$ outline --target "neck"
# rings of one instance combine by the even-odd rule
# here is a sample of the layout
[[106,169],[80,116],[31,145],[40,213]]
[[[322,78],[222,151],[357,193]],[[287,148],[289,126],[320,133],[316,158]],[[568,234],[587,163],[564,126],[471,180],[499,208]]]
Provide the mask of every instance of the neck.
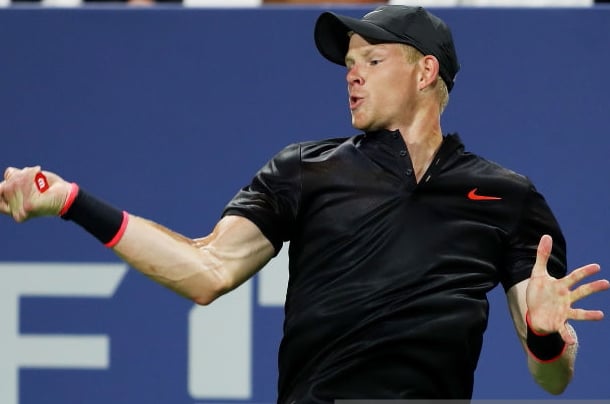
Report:
[[423,116],[413,120],[410,124],[394,128],[399,130],[406,145],[412,162],[417,182],[420,181],[427,170],[442,142],[443,138],[440,123],[440,117],[437,115]]

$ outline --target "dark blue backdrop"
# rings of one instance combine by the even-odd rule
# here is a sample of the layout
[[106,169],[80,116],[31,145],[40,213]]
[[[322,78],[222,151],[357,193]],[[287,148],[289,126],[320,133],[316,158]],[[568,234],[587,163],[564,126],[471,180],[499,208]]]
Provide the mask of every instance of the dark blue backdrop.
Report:
[[[312,29],[320,8],[285,9],[280,7],[243,10],[201,9],[0,9],[0,166],[43,165],[129,211],[153,219],[189,236],[207,235],[229,199],[269,157],[291,141],[351,135],[343,69],[322,59],[314,48]],[[606,266],[610,263],[609,115],[610,9],[445,9],[434,10],[452,26],[462,68],[442,122],[445,132],[459,132],[469,149],[531,177],[546,197],[562,224],[569,246],[569,263],[572,268],[594,261]],[[230,308],[222,308],[207,341],[189,334],[191,304],[129,270],[111,297],[17,293],[17,314],[0,310],[0,324],[11,324],[19,333],[0,332],[0,361],[19,362],[21,353],[6,341],[31,335],[107,335],[109,362],[100,368],[22,365],[14,366],[18,379],[0,378],[5,404],[72,403],[104,404],[115,403],[273,402],[275,395],[275,352],[281,330],[282,310],[277,304],[261,304],[260,279],[254,279],[245,312],[252,363],[244,361],[250,385],[236,382],[234,394],[212,397],[188,387],[189,358],[196,344],[220,345],[234,337]],[[89,263],[120,263],[117,258],[77,227],[57,219],[34,220],[18,226],[4,216],[0,220],[0,293],[13,296],[16,263],[75,263],[87,272]],[[475,399],[550,398],[531,381],[507,311],[504,296],[499,289],[492,293],[492,316],[477,374]],[[610,399],[610,320],[593,324],[575,324],[582,342],[575,377],[563,398]],[[603,308],[610,315],[609,295],[584,300],[581,306]],[[343,12],[359,17],[369,9],[343,8]],[[7,365],[0,375],[11,374]],[[223,368],[223,360],[212,365]]]

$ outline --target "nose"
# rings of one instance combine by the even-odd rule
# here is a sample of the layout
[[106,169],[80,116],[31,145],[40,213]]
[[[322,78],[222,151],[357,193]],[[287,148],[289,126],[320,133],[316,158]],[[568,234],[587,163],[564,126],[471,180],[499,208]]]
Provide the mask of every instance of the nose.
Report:
[[364,79],[359,69],[356,65],[352,65],[354,66],[349,67],[347,72],[346,79],[348,83],[348,85],[352,86],[353,85],[360,85],[364,84]]

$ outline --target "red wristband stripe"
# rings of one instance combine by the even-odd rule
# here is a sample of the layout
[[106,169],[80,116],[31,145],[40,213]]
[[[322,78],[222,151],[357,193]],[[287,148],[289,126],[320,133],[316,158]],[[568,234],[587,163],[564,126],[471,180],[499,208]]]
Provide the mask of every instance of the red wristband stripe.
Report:
[[129,220],[129,214],[125,211],[123,211],[123,219],[121,225],[119,229],[112,239],[108,242],[104,244],[106,247],[111,248],[113,247],[119,242],[126,230],[127,225]]
[[528,328],[534,335],[543,337],[548,335],[551,333],[544,333],[538,332],[533,329],[531,325],[531,321],[529,311],[528,312],[527,310],[525,320],[526,318],[526,324]]
[[79,186],[75,183],[71,183],[71,188],[67,198],[62,208],[59,213],[59,216],[63,216],[69,209],[72,205],[79,191]]

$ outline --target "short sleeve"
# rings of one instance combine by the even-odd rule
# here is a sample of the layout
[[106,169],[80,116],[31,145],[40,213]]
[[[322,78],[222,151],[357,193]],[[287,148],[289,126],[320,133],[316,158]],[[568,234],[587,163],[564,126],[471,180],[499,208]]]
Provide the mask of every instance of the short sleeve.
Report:
[[301,193],[301,170],[300,145],[294,144],[285,148],[277,154],[260,169],[249,184],[241,189],[225,207],[222,216],[233,215],[241,216],[251,220],[274,246],[276,255],[280,250],[283,242],[289,240],[296,217]]
[[537,249],[540,239],[545,233],[553,238],[553,246],[547,267],[550,274],[558,279],[566,275],[566,243],[559,225],[555,217],[543,196],[530,184],[529,191],[525,197],[520,215],[512,232],[509,236],[509,243],[505,266],[506,271],[503,275],[501,281],[506,291],[515,284],[530,277],[533,266],[535,262]]

